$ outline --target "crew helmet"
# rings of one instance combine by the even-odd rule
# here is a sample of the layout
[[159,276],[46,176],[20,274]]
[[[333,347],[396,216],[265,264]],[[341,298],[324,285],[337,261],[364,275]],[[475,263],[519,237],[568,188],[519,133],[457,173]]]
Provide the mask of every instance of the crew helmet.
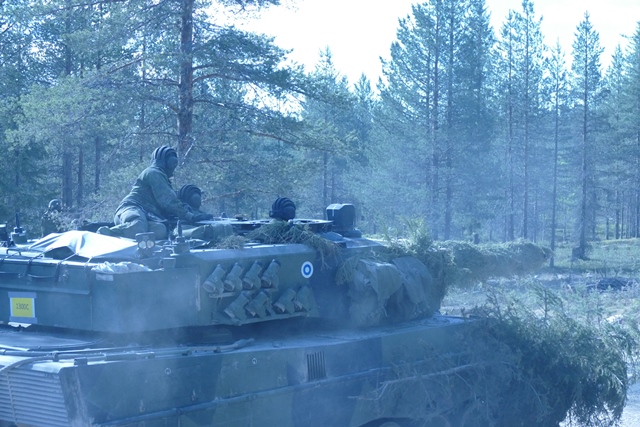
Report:
[[152,154],[152,160],[156,161],[159,160],[164,160],[170,156],[173,155],[177,157],[177,153],[176,150],[168,146],[160,146],[155,149]]
[[279,197],[272,205],[269,215],[271,218],[278,219],[286,221],[291,220],[295,218],[296,208],[295,204],[289,198],[283,197]]
[[48,209],[51,211],[61,211],[62,209],[62,200],[58,198],[51,200],[48,205]]
[[202,195],[202,193],[201,189],[196,186],[192,184],[186,184],[181,187],[178,192],[178,196],[181,201],[187,203],[193,194],[196,193],[200,195]]

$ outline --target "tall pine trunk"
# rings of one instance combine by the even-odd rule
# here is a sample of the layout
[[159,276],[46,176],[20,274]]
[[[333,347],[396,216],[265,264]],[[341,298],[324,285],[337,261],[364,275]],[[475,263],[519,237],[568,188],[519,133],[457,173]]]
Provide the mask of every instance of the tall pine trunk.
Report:
[[[71,208],[73,205],[73,155],[67,141],[63,143],[62,162],[62,197],[63,203],[67,208]],[[70,76],[72,72],[72,51],[68,39],[64,46],[64,72],[65,76]],[[67,37],[71,35],[72,23],[72,9],[71,0],[67,0],[65,4],[66,8],[65,19],[65,29]]]
[[180,54],[179,64],[180,62],[179,91],[178,124],[178,152],[181,159],[184,159],[191,147],[192,141],[193,98],[193,22],[194,0],[181,0]]
[[453,77],[455,32],[458,28],[455,28],[455,2],[450,5],[448,32],[448,54],[447,73],[448,77],[447,84],[447,128],[445,158],[446,175],[445,176],[445,209],[444,232],[444,239],[448,241],[451,237],[451,233],[453,194],[453,143],[452,139],[453,127]]
[[[552,210],[551,227],[550,246],[552,253],[555,253],[556,244],[557,210],[557,192],[558,170],[559,121],[559,92],[560,88],[559,81],[556,79],[555,86],[554,119],[554,139],[553,162],[553,173],[552,196]],[[554,255],[550,259],[550,267],[554,267]]]
[[433,238],[438,240],[440,227],[440,203],[439,199],[440,191],[440,155],[441,150],[440,145],[440,125],[439,121],[440,85],[440,65],[441,45],[440,41],[442,6],[442,0],[436,0],[436,13],[434,41],[434,58],[433,79],[434,83],[433,96],[433,112],[432,127],[433,131],[432,154],[432,173],[431,188],[433,220],[432,228]]

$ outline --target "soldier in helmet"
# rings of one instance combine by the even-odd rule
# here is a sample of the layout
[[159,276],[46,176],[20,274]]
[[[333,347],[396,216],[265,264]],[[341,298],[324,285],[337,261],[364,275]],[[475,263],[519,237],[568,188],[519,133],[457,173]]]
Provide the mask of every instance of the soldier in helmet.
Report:
[[60,216],[62,212],[62,200],[57,198],[51,200],[48,205],[48,209],[44,212],[41,223],[42,229],[42,237],[52,233],[60,233],[64,231],[64,230],[60,222]]
[[[197,226],[183,226],[182,231],[184,237],[210,241],[215,241],[223,237],[230,236],[233,232],[230,224],[215,223]],[[202,190],[193,184],[187,184],[182,186],[178,192],[178,196],[188,211],[203,218],[202,220],[209,220],[213,219],[213,215],[204,212],[200,210],[202,199]]]
[[272,205],[269,215],[272,218],[276,220],[287,221],[294,219],[296,214],[296,207],[294,203],[291,199],[284,197],[278,197]]
[[172,187],[170,180],[178,164],[177,152],[172,148],[164,145],[154,150],[152,156],[152,164],[143,171],[136,180],[129,194],[123,199],[118,207],[114,216],[115,227],[101,227],[97,233],[125,237],[134,239],[137,233],[152,232],[158,240],[167,238],[168,232],[166,224],[169,219],[174,218],[189,222],[201,221],[207,219],[207,215],[195,214],[188,211],[181,202]]
[[178,196],[181,201],[189,211],[195,214],[205,214],[200,209],[202,202],[202,193],[201,189],[196,186],[192,184],[187,184],[182,186],[178,192]]

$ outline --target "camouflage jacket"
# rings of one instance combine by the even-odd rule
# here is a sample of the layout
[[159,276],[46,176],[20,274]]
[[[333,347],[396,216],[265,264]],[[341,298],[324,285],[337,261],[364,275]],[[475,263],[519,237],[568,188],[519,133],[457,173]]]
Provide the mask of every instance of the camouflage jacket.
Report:
[[65,231],[61,224],[60,217],[60,212],[46,210],[41,220],[41,224],[42,236],[45,236],[51,233],[60,233]]
[[130,192],[121,202],[117,210],[130,206],[136,206],[143,209],[147,213],[162,219],[166,219],[177,218],[183,220],[192,220],[193,214],[187,211],[175,192],[167,175],[162,169],[154,165],[147,168],[139,175]]

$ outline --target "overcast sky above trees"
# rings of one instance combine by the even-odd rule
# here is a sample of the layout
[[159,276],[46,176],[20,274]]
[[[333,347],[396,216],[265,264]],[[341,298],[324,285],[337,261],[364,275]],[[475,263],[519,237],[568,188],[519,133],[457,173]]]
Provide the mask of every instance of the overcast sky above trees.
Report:
[[[282,47],[294,49],[290,57],[310,69],[318,62],[320,50],[330,47],[336,67],[354,83],[364,72],[374,83],[381,72],[379,56],[388,57],[390,43],[396,39],[397,19],[408,15],[415,0],[374,1],[366,0],[282,0],[282,6],[268,9],[257,19],[244,24],[250,29],[268,34],[276,37],[276,43]],[[599,32],[601,43],[604,48],[603,65],[608,63],[617,45],[627,46],[626,36],[632,35],[640,18],[640,2],[632,0],[535,0],[534,5],[536,15],[543,18],[541,28],[547,45],[554,45],[558,39],[566,53],[570,53],[577,25],[583,19],[585,11],[589,11],[594,28]],[[499,29],[510,9],[521,11],[521,0],[486,0],[494,30]]]

